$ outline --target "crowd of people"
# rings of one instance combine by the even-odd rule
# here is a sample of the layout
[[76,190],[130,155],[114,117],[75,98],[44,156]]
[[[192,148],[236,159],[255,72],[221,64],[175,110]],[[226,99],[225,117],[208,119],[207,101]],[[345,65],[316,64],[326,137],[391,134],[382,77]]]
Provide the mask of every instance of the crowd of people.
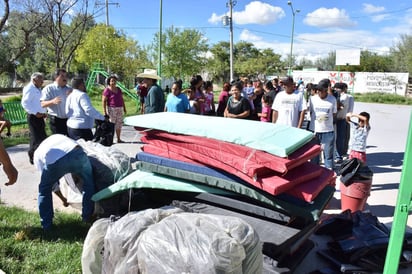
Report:
[[[93,219],[94,206],[91,197],[95,191],[92,168],[87,155],[76,141],[80,139],[91,141],[94,137],[93,129],[96,121],[109,121],[114,124],[118,143],[122,142],[120,136],[123,116],[126,112],[122,91],[116,86],[117,76],[110,76],[107,80],[107,86],[102,93],[102,102],[104,114],[100,113],[92,104],[86,90],[85,79],[74,77],[69,86],[68,81],[68,75],[66,69],[57,69],[54,73],[52,83],[43,87],[44,75],[38,72],[32,74],[29,84],[24,87],[21,104],[26,112],[30,135],[30,141],[28,153],[29,162],[37,168],[41,175],[39,184],[38,205],[41,224],[44,230],[51,230],[53,223],[53,212],[52,193],[56,194],[62,201],[64,206],[68,206],[67,200],[60,191],[58,180],[66,174],[70,174],[82,181],[81,188],[83,196],[82,209],[82,217],[85,222]],[[17,179],[18,171],[11,162],[1,142],[0,147],[0,161],[9,180],[6,185],[14,184]],[[48,121],[51,135],[47,137],[45,121]]]
[[[247,119],[300,128],[313,132],[322,149],[323,163],[326,168],[332,169],[345,158],[357,158],[366,164],[366,142],[370,127],[369,121],[370,116],[367,112],[353,113],[354,97],[347,93],[347,84],[337,82],[333,87],[329,79],[323,79],[317,84],[308,83],[305,87],[301,78],[296,84],[292,77],[277,78],[263,82],[259,80],[240,79],[224,84],[216,102],[214,98],[212,81],[204,81],[200,75],[194,75],[191,79],[189,88],[183,89],[181,80],[174,81],[169,92],[165,95],[157,81],[161,79],[155,70],[147,69],[138,75],[139,83],[136,88],[140,98],[142,114],[148,114],[158,112],[178,112],[241,119]],[[57,69],[54,74],[54,82],[42,88],[45,76],[38,72],[32,74],[30,83],[24,87],[21,104],[26,111],[30,134],[30,141],[28,153],[30,163],[35,165],[41,174],[39,186],[38,204],[41,223],[45,231],[52,227],[53,214],[52,193],[57,193],[65,206],[68,202],[60,192],[58,181],[65,174],[71,173],[83,181],[83,207],[82,216],[84,221],[91,220],[93,211],[93,204],[90,199],[94,192],[92,168],[86,154],[75,140],[82,139],[89,141],[93,139],[93,128],[96,121],[110,120],[115,126],[115,131],[118,143],[122,143],[121,132],[123,117],[127,110],[121,89],[117,85],[117,76],[111,76],[106,79],[107,86],[102,92],[103,115],[94,108],[87,93],[84,80],[80,78],[72,78],[71,85],[67,85],[68,77],[65,69]],[[8,178],[7,186],[16,183],[18,173],[7,154],[0,139],[0,161]],[[48,121],[52,135],[48,137],[46,133],[46,121]],[[320,156],[311,160],[316,163],[320,163]],[[352,140],[349,148],[350,135]],[[351,118],[358,118],[356,122]]]
[[[186,113],[242,119],[248,119],[300,128],[312,131],[322,148],[322,155],[312,160],[319,164],[322,157],[324,166],[330,169],[335,169],[336,164],[340,164],[344,159],[353,157],[362,158],[366,163],[366,140],[370,129],[368,113],[353,114],[354,102],[353,96],[347,93],[347,86],[344,82],[333,85],[329,79],[323,79],[317,84],[309,83],[305,86],[302,78],[295,82],[291,76],[269,80],[263,82],[259,80],[241,79],[224,83],[216,104],[213,95],[213,84],[209,81],[204,81],[200,75],[193,75],[190,81],[190,88],[182,90],[182,81],[180,80],[174,82],[170,93],[167,94],[165,105],[161,90],[157,83],[158,78],[156,71],[152,70],[137,76],[143,79],[141,83],[150,83],[145,85],[141,84],[137,89],[141,99],[145,104],[143,113],[149,113],[165,111]],[[349,141],[351,124],[353,133],[351,150],[349,150]],[[359,122],[352,122],[351,117],[357,117]],[[351,152],[348,156],[348,150],[363,154],[362,157],[358,154]],[[147,92],[147,97],[143,96],[143,92]]]

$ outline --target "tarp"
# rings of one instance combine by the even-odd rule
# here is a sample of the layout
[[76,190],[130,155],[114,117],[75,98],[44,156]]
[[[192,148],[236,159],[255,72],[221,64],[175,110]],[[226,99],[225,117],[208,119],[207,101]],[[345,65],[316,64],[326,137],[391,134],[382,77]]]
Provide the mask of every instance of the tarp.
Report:
[[282,157],[286,157],[308,142],[313,139],[313,133],[300,129],[287,126],[270,123],[263,123],[259,121],[236,119],[179,113],[163,112],[150,114],[131,116],[125,118],[123,123],[140,128],[155,129],[161,130],[173,133],[205,137],[247,146],[255,149],[264,151]]

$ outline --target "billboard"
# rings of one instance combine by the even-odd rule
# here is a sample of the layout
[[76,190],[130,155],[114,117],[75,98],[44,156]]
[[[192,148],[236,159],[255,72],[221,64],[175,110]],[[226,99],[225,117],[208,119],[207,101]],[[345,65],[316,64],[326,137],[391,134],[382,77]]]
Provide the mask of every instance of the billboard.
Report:
[[358,93],[378,92],[389,93],[405,96],[407,88],[409,73],[395,73],[373,72],[355,72],[357,73],[349,72],[325,71],[293,71],[293,77],[295,82],[302,78],[306,86],[307,83],[313,83],[317,84],[321,80],[326,78],[331,80],[332,86],[336,83],[343,82],[348,85],[348,91]]
[[336,64],[337,66],[342,65],[360,65],[360,49],[346,49],[344,50],[336,50]]

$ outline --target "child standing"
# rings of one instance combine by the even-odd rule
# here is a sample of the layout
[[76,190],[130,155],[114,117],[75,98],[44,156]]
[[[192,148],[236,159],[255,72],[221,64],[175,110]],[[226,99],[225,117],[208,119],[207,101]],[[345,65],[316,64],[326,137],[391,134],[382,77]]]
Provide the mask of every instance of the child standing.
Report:
[[262,97],[262,112],[260,113],[258,113],[258,117],[260,117],[260,121],[265,122],[270,122],[271,120],[271,114],[272,98],[270,95],[266,94],[265,93]]
[[[366,143],[369,132],[371,128],[369,123],[370,117],[369,113],[365,112],[358,113],[360,114],[349,113],[345,116],[348,123],[350,123],[352,133],[351,134],[351,147],[350,145],[351,151],[349,157],[350,159],[354,158],[358,158],[360,160],[366,165]],[[351,121],[351,117],[358,117],[358,123]]]

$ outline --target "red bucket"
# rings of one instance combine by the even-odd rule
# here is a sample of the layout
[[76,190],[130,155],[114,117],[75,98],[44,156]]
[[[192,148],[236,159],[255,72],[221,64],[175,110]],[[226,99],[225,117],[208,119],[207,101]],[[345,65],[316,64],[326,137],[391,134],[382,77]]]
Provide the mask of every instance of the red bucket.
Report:
[[358,211],[363,211],[365,207],[368,196],[369,198],[372,182],[372,180],[366,180],[364,181],[355,181],[346,187],[343,183],[340,184],[341,198],[341,210],[344,211],[349,209],[353,212]]

